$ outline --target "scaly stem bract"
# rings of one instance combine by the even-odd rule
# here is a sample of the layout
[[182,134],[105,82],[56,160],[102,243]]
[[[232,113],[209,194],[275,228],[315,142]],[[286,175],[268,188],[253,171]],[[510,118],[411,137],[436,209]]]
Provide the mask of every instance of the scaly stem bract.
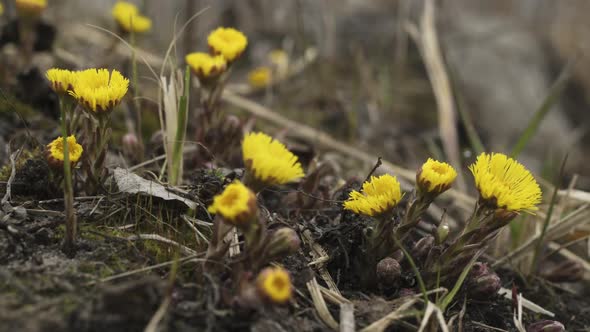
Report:
[[67,140],[68,136],[67,113],[68,113],[66,103],[64,100],[65,96],[60,96],[61,120],[61,127],[63,143],[63,151],[64,155],[63,159],[64,169],[64,199],[66,222],[66,232],[62,249],[65,254],[70,257],[75,256],[75,243],[77,230],[76,217],[73,208],[73,190],[71,166],[69,156],[69,146]]

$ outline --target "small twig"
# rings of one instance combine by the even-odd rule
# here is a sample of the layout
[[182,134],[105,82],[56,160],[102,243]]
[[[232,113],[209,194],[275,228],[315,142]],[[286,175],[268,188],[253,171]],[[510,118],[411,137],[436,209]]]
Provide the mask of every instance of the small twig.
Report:
[[393,311],[382,318],[374,322],[368,326],[361,330],[361,332],[379,332],[383,331],[394,322],[406,316],[408,314],[404,312],[412,307],[419,299],[413,298],[415,299],[410,299],[398,307]]
[[[4,196],[1,201],[2,208],[6,210],[7,206],[11,205],[10,204],[11,198],[11,193],[12,185],[16,176],[16,161],[20,155],[22,148],[11,154],[10,154],[11,172],[10,176],[6,184],[6,191]],[[9,145],[7,145],[7,152],[10,153],[10,149]]]
[[362,185],[361,183],[361,188],[364,183],[369,181],[371,177],[377,169],[379,167],[382,165],[382,157],[379,156],[377,160],[377,161],[374,166],[368,174],[363,183]]

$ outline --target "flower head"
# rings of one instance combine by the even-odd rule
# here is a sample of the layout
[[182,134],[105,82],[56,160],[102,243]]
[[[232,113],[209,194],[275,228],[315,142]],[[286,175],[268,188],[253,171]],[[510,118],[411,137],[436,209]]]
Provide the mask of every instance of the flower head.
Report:
[[17,0],[15,1],[17,11],[20,16],[34,17],[38,17],[43,11],[47,6],[47,0]]
[[1,2],[0,5],[0,14],[1,16],[4,12],[4,8]]
[[127,92],[129,84],[129,80],[118,71],[114,69],[111,74],[107,69],[87,69],[76,74],[77,77],[73,89],[70,93],[78,102],[88,110],[97,113],[109,112],[120,102]]
[[248,42],[246,36],[237,29],[220,27],[209,34],[208,39],[208,45],[214,54],[221,54],[228,62],[232,62],[241,55],[247,46]]
[[292,297],[292,283],[288,272],[284,268],[278,267],[269,267],[260,272],[256,280],[259,292],[267,299],[274,303],[281,304],[285,303]]
[[537,182],[528,170],[521,164],[503,154],[495,153],[489,154],[483,153],[477,157],[476,162],[469,167],[475,179],[475,183],[480,195],[481,200],[493,207],[517,212],[521,211],[530,212],[537,210],[536,205],[540,203],[542,196],[541,190]]
[[214,197],[213,204],[207,209],[211,213],[218,214],[222,216],[226,222],[233,224],[237,226],[249,223],[257,214],[256,198],[253,192],[239,181],[235,181],[226,187],[222,193]]
[[191,54],[186,55],[185,59],[187,63],[191,68],[194,74],[201,80],[205,80],[210,78],[214,78],[218,76],[226,70],[227,65],[226,61],[224,57],[220,55],[215,55],[213,56],[209,54],[201,52],[189,53]]
[[[59,168],[63,168],[64,154],[64,141],[63,137],[59,137],[47,145],[46,155],[48,162],[52,167]],[[83,152],[83,147],[77,143],[75,136],[72,135],[67,138],[68,152],[69,160],[72,165],[78,162]]]
[[354,190],[350,194],[349,198],[343,204],[344,208],[359,214],[370,216],[378,216],[390,211],[395,207],[402,197],[399,183],[395,177],[388,174],[385,174],[378,177],[372,176],[370,180],[364,183],[362,189],[362,193]]
[[426,193],[431,193],[437,195],[449,189],[457,176],[457,173],[453,167],[446,163],[437,161],[430,158],[421,167],[416,176],[416,180],[420,191]]
[[152,22],[149,18],[144,16],[140,15],[139,10],[135,5],[129,2],[123,1],[119,1],[113,6],[112,10],[112,14],[117,23],[122,30],[126,32],[131,32],[142,33],[147,31],[151,29]]
[[73,89],[77,77],[77,73],[69,70],[64,69],[52,68],[47,71],[46,74],[47,79],[50,81],[52,89],[57,93],[66,94]]
[[251,86],[259,88],[265,87],[271,83],[272,79],[272,70],[266,66],[256,68],[248,73],[248,81]]
[[291,152],[280,142],[263,133],[250,133],[246,135],[242,143],[242,149],[243,159],[247,170],[253,175],[255,179],[267,185],[278,184],[284,184],[298,179],[304,176],[303,169],[296,156]]

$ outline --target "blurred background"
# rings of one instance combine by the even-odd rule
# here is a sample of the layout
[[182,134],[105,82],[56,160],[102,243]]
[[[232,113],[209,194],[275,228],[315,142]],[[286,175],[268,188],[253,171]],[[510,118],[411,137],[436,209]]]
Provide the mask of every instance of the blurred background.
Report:
[[[590,58],[587,53],[590,24],[586,18],[590,5],[587,0],[552,1],[546,0],[435,0],[434,25],[442,60],[450,88],[443,97],[451,101],[454,116],[448,119],[437,101],[432,75],[426,63],[420,39],[424,0],[181,0],[167,1],[145,0],[136,2],[153,21],[153,29],[136,42],[154,67],[165,53],[176,31],[197,12],[204,11],[187,26],[187,33],[181,35],[173,52],[181,63],[186,53],[205,49],[207,32],[218,26],[233,26],[245,32],[249,39],[249,47],[232,78],[233,87],[282,115],[326,132],[340,140],[363,148],[392,162],[412,168],[420,164],[428,155],[447,160],[442,123],[449,122],[456,132],[460,154],[466,164],[474,159],[473,132],[478,136],[486,150],[509,153],[543,106],[549,110],[518,158],[538,173],[553,174],[568,154],[567,174],[579,174],[578,188],[590,189],[590,133],[589,93],[590,89]],[[50,5],[43,19],[59,28],[55,48],[58,59],[48,59],[45,66],[64,61],[83,66],[101,65],[113,51],[110,46],[114,37],[90,25],[116,31],[110,12],[115,0],[49,0]],[[266,65],[273,50],[282,50],[289,65],[300,65],[296,73],[262,89],[248,89],[248,74],[253,68]],[[142,68],[145,95],[157,86]],[[4,1],[7,14],[13,11],[12,1]],[[130,53],[123,46],[121,53]]]

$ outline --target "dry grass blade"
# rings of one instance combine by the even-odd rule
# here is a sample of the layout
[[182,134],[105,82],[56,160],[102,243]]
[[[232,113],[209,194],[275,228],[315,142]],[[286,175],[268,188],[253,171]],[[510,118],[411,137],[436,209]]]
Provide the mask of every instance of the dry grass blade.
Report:
[[424,331],[428,326],[432,316],[435,315],[440,328],[444,332],[449,332],[449,330],[443,316],[441,309],[431,302],[428,302],[420,327],[418,332]]
[[[409,29],[409,32],[417,44],[425,64],[431,83],[438,107],[438,114],[439,130],[445,153],[451,164],[457,169],[461,169],[461,161],[459,145],[458,132],[456,125],[456,118],[453,95],[450,82],[443,59],[437,35],[435,21],[435,6],[433,0],[426,0],[423,13],[420,22],[419,30],[415,27]],[[466,187],[464,180],[460,172],[456,182],[459,189],[464,191]]]
[[340,332],[355,332],[354,304],[351,303],[342,303],[340,306]]
[[184,254],[189,255],[194,255],[198,253],[194,250],[189,248],[174,241],[161,236],[157,234],[137,234],[139,235],[134,235],[124,238],[129,241],[147,240],[151,240],[160,242],[175,246]]
[[342,296],[338,288],[327,270],[324,265],[329,259],[329,256],[321,246],[314,241],[310,231],[306,230],[302,232],[303,239],[312,249],[311,255],[314,260],[312,263],[309,263],[310,266],[318,264],[317,268],[319,273],[322,278],[326,283],[331,291],[338,295],[338,296]]
[[322,293],[325,299],[331,303],[338,305],[340,305],[346,303],[352,303],[352,302],[344,297],[339,293],[321,286],[319,286]]
[[306,284],[312,298],[312,300],[320,318],[327,326],[333,330],[338,330],[339,326],[328,310],[326,303],[323,297],[317,281],[315,277]]
[[[548,316],[553,317],[556,315],[540,306],[525,298],[520,294],[519,295],[519,306],[522,307],[526,308],[536,313],[543,314]],[[510,300],[512,299],[512,290],[508,289],[502,287],[498,292],[499,295],[501,295]]]
[[[575,228],[584,224],[590,222],[590,213],[589,204],[585,204],[564,217],[558,222],[548,227],[545,235],[548,241],[553,240],[561,235],[571,231]],[[495,267],[501,266],[509,261],[514,262],[518,261],[526,256],[530,250],[534,249],[535,246],[541,235],[539,234],[531,238],[525,243],[515,250],[495,262],[492,266]]]
[[[393,323],[398,320],[407,316],[411,315],[406,311],[411,308],[418,300],[417,298],[409,298],[402,304],[389,314],[378,320],[361,330],[361,332],[379,332],[383,331]],[[411,313],[412,316],[414,313]]]

